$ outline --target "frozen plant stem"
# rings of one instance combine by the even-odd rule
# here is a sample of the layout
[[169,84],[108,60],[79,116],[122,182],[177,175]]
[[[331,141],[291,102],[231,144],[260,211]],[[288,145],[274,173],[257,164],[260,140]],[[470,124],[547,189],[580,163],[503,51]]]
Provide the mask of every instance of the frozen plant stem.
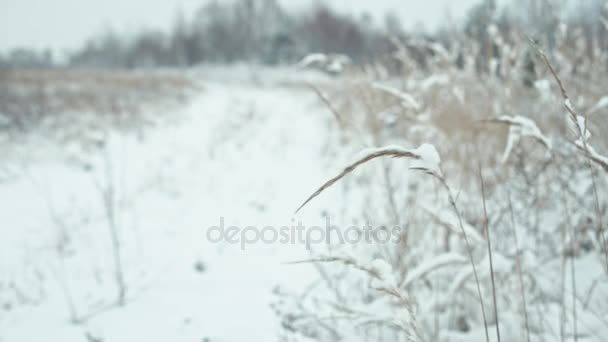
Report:
[[497,341],[500,342],[501,341],[500,334],[500,327],[497,306],[496,290],[492,255],[491,238],[489,228],[489,222],[487,212],[486,200],[485,191],[485,187],[483,175],[481,168],[481,164],[478,164],[479,176],[480,180],[482,200],[483,204],[484,221],[484,227],[486,234],[486,239],[488,251],[489,262],[491,281],[492,287],[493,301],[494,311],[496,323],[496,329]]

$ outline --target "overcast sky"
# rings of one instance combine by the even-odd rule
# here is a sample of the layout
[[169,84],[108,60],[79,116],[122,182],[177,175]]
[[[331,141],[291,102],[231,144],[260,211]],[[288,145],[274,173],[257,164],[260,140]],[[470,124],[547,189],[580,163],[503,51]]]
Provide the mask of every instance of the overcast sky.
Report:
[[[79,45],[88,37],[106,27],[111,27],[120,32],[133,32],[143,28],[168,28],[171,24],[178,7],[189,13],[209,0],[0,0],[0,51],[22,46],[41,48],[52,48],[58,50],[72,49]],[[356,14],[366,11],[370,12],[376,21],[381,21],[387,11],[392,11],[402,18],[404,27],[410,28],[419,23],[423,23],[426,28],[433,28],[444,18],[448,8],[455,19],[462,17],[466,10],[479,0],[331,0],[324,1],[316,0],[279,0],[287,8],[294,9],[310,6],[316,2],[324,2],[341,11]]]

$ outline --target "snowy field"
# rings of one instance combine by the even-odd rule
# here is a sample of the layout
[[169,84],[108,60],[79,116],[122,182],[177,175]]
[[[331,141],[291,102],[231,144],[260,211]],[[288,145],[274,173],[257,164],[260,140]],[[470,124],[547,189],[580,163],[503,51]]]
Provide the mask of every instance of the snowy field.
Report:
[[608,342],[608,31],[608,0],[375,0],[249,0],[195,1],[131,0],[127,1],[7,0],[0,15],[8,38],[0,41],[0,342],[117,342],[154,341],[243,342]]
[[[43,82],[31,74],[12,76],[4,106],[22,105],[29,121],[7,116],[0,122],[5,128],[20,122],[20,129],[4,129],[1,139],[0,196],[0,342],[52,340],[65,342],[198,341],[496,341],[494,330],[500,328],[503,341],[603,341],[608,334],[606,263],[599,210],[606,197],[601,154],[593,149],[589,165],[579,153],[585,143],[604,151],[599,129],[604,121],[595,119],[590,134],[582,119],[584,138],[569,142],[561,127],[571,116],[559,123],[540,115],[546,107],[564,116],[559,95],[544,78],[517,99],[520,83],[491,79],[481,87],[466,72],[414,73],[406,80],[367,76],[357,72],[337,77],[293,67],[271,69],[239,64],[231,67],[208,66],[181,72],[168,71],[145,74],[45,74]],[[390,243],[311,243],[311,239],[266,242],[240,234],[248,228],[326,227],[328,217],[341,232],[370,225],[373,232],[391,232],[400,238]],[[222,222],[224,228],[238,227],[237,240],[214,241],[212,233]],[[607,105],[594,93],[579,105],[601,113]],[[87,92],[95,84],[96,97]]]
[[[152,113],[162,119],[142,132],[104,132],[107,145],[91,150],[82,150],[77,142],[66,146],[32,135],[15,144],[3,143],[2,180],[0,184],[1,221],[0,263],[0,341],[35,341],[51,337],[53,341],[273,341],[278,337],[279,323],[270,306],[273,288],[281,284],[297,290],[307,285],[315,276],[311,268],[286,266],[284,262],[305,258],[309,255],[302,244],[250,244],[243,250],[239,244],[211,243],[206,239],[206,230],[224,218],[226,224],[239,226],[290,225],[294,223],[292,214],[301,200],[322,179],[326,153],[328,117],[310,90],[298,84],[311,77],[325,79],[318,75],[295,75],[295,80],[288,78],[284,72],[249,72],[244,67],[225,70],[204,69],[189,75],[198,88],[189,91],[189,102],[169,112]],[[117,230],[126,291],[124,306],[113,306],[116,296],[114,254],[108,222],[109,214]],[[111,196],[113,214],[107,212],[107,194]],[[310,215],[310,220],[320,220],[318,216]]]

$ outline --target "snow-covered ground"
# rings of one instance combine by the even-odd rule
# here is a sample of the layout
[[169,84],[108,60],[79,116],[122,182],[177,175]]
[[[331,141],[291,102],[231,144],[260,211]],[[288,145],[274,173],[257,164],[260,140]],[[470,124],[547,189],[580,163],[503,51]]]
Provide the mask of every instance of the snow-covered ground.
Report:
[[[529,155],[529,165],[537,165],[550,148],[560,151],[559,135],[546,129],[547,123],[518,116],[479,116],[489,122],[509,124],[509,135],[496,146],[488,141],[486,154],[507,157],[499,167],[515,173],[488,193],[494,262],[490,271],[476,189],[459,185],[453,156],[471,141],[452,142],[428,119],[442,115],[442,104],[425,95],[434,76],[411,80],[408,94],[390,86],[347,76],[334,78],[293,68],[266,69],[244,65],[228,67],[205,66],[184,75],[197,86],[185,90],[188,101],[177,108],[147,104],[139,119],[121,120],[121,129],[107,129],[104,121],[90,113],[64,115],[54,124],[52,116],[39,120],[40,129],[0,138],[0,342],[52,340],[69,342],[160,341],[344,341],[403,340],[415,340],[460,341],[495,341],[493,335],[486,339],[477,296],[485,298],[490,331],[500,324],[503,341],[520,340],[529,333],[531,341],[559,340],[603,341],[608,329],[604,302],[608,295],[603,257],[588,231],[596,206],[577,202],[590,199],[588,177],[571,156],[558,160],[532,183],[518,175],[514,161]],[[312,254],[298,236],[285,242],[280,234],[272,244],[260,240],[242,245],[245,231],[282,232],[285,226],[324,227],[327,217],[345,233],[351,225],[377,227],[377,233],[395,225],[400,239],[394,246],[374,243],[314,245]],[[313,83],[339,106],[342,99],[331,91],[348,93],[348,107],[337,121],[307,83]],[[391,99],[420,114],[414,125],[393,115],[383,120]],[[469,237],[481,285],[476,292],[461,230]],[[471,90],[454,91],[457,80],[434,85],[464,103],[472,98]],[[450,208],[444,189],[435,180],[441,173],[457,192],[456,205],[462,212]],[[551,203],[563,189],[571,189],[572,203],[564,198],[565,217],[558,213],[561,204],[539,206],[539,199]],[[237,226],[237,235],[212,242],[221,222],[226,231]],[[497,315],[490,311],[493,286],[489,275],[497,275]],[[513,197],[513,208],[502,212],[505,196]],[[301,212],[294,212],[323,183],[320,196],[315,192]],[[116,92],[126,104],[137,94]],[[529,146],[537,146],[542,153],[533,158]],[[460,124],[448,120],[448,129],[457,130]],[[345,177],[334,183],[325,181],[338,174]],[[320,263],[288,263],[312,258]],[[453,120],[450,105],[442,118]],[[394,158],[362,165],[381,156]],[[344,118],[352,127],[337,129]],[[514,211],[512,224],[502,214]],[[580,235],[566,238],[567,228]],[[360,116],[359,109],[370,111],[370,117]],[[485,174],[499,175],[499,171],[489,168]],[[55,126],[66,129],[65,140]],[[568,178],[559,189],[560,177]],[[384,331],[379,323],[390,323]]]
[[[303,244],[258,243],[247,245],[208,242],[206,231],[224,219],[225,225],[262,227],[292,225],[299,219],[307,223],[321,223],[319,213],[312,209],[294,219],[293,211],[326,174],[324,167],[329,114],[325,112],[311,91],[275,74],[269,76],[236,78],[202,69],[195,77],[202,88],[185,107],[173,113],[164,113],[164,123],[139,134],[109,133],[106,147],[86,152],[74,146],[57,146],[33,137],[25,144],[8,148],[2,164],[3,180],[0,184],[0,342],[53,340],[57,341],[272,341],[277,339],[279,321],[270,307],[273,288],[279,284],[299,291],[316,276],[311,266],[288,266],[283,262],[306,258],[308,254]],[[112,194],[126,289],[126,305],[113,306],[117,292],[106,196]],[[320,205],[336,199],[325,195]],[[235,70],[231,75],[244,75],[243,70]]]

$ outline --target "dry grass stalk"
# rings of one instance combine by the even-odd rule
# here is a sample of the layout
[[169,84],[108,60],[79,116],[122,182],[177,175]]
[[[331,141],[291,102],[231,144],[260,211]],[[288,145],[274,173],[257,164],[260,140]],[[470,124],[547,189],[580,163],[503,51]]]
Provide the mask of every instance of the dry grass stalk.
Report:
[[331,102],[323,92],[316,86],[311,83],[307,83],[307,86],[315,92],[315,93],[319,98],[326,106],[332,114],[342,129],[343,128],[345,127],[345,122],[338,110],[338,109],[335,108]]
[[299,206],[295,213],[297,213],[313,199],[315,198],[338,181],[353,171],[360,166],[372,160],[383,157],[402,158],[420,159],[420,156],[410,151],[397,148],[385,148],[372,153],[368,154],[349,165],[341,172],[336,176],[330,179],[304,201],[303,204]]
[[[588,133],[587,114],[580,115],[576,113],[571,101],[562,81],[544,52],[535,41],[530,38],[529,39],[536,49],[558,85],[566,108],[569,114],[570,119],[577,129],[579,137],[575,144],[578,148],[583,150],[584,154],[587,158],[587,163],[591,176],[592,185],[596,207],[598,220],[598,232],[603,245],[605,260],[605,270],[608,274],[608,241],[605,236],[603,228],[603,222],[601,208],[599,201],[599,196],[591,162],[592,161],[599,165],[606,171],[608,171],[608,163],[603,157],[599,156],[591,146],[587,144]],[[582,128],[579,120],[582,116],[583,122]]]
[[[424,159],[421,155],[412,150],[408,150],[397,147],[387,147],[366,154],[361,158],[347,166],[341,173],[324,183],[320,188],[307,198],[301,206],[294,212],[297,213],[313,199],[347,175],[352,172],[358,167],[370,161],[381,157],[408,158],[416,160]],[[452,192],[441,172],[437,164],[435,169],[424,166],[411,168],[423,172],[437,179],[447,192],[449,201],[458,218],[459,226],[464,238],[469,259],[472,267],[481,308],[486,338],[486,341],[490,341],[488,329],[487,317],[478,273],[475,264],[471,245],[468,239],[461,215],[456,204],[455,198],[452,194]],[[340,258],[330,258],[308,261],[306,262],[317,262],[321,261],[330,262],[340,261],[345,262]],[[390,294],[395,296],[394,292]]]

